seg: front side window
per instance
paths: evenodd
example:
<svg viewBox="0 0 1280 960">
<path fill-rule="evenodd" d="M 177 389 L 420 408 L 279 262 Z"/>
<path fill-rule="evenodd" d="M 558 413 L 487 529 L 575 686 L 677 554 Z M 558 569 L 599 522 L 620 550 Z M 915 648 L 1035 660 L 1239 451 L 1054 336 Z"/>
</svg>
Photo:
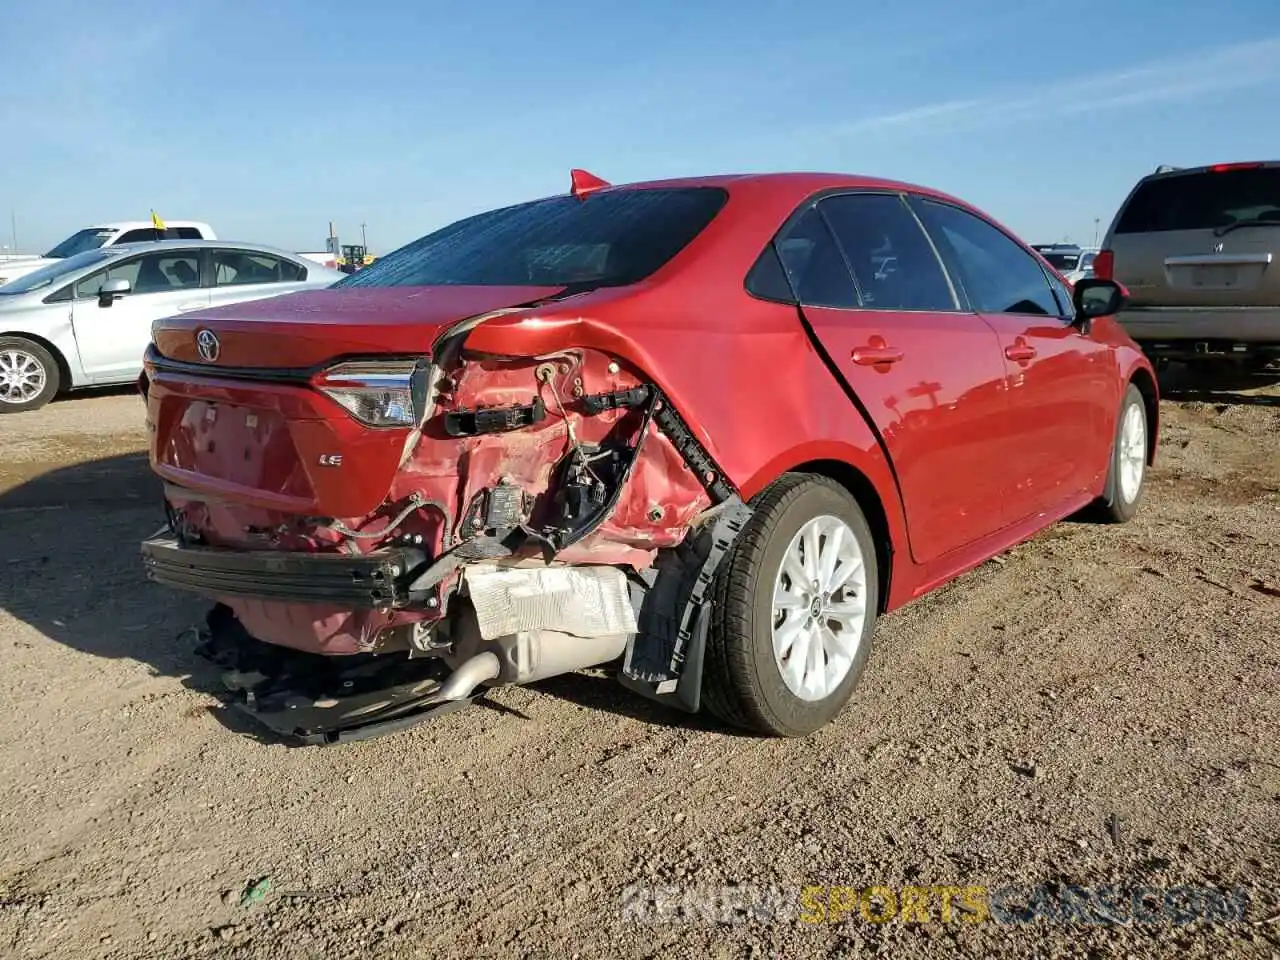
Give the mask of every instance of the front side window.
<svg viewBox="0 0 1280 960">
<path fill-rule="evenodd" d="M 251 284 L 297 282 L 305 279 L 306 271 L 300 265 L 267 254 L 230 250 L 217 250 L 213 257 L 215 284 L 219 286 L 230 286 Z"/>
<path fill-rule="evenodd" d="M 430 285 L 537 286 L 586 288 L 631 285 L 650 275 L 679 253 L 711 222 L 727 202 L 727 192 L 715 187 L 608 189 L 582 197 L 558 196 L 485 212 L 442 228 L 387 255 L 336 283 L 335 287 L 426 286 Z"/>
<path fill-rule="evenodd" d="M 915 218 L 897 195 L 868 195 L 835 196 L 823 200 L 820 205 L 853 270 L 864 309 L 923 311 L 955 311 L 957 307 L 950 285 L 937 256 Z"/>
<path fill-rule="evenodd" d="M 183 253 L 171 252 L 153 253 L 126 259 L 79 281 L 75 288 L 75 299 L 92 299 L 98 296 L 102 286 L 109 280 L 128 279 L 133 294 L 165 293 L 200 287 L 198 252 L 189 251 Z"/>
<path fill-rule="evenodd" d="M 967 212 L 950 205 L 924 199 L 918 207 L 922 220 L 939 247 L 961 275 L 964 287 L 973 308 L 980 312 L 1054 316 L 1063 315 L 1050 287 L 1046 274 L 1034 256 L 993 225 Z"/>
<path fill-rule="evenodd" d="M 1068 287 L 1057 277 L 1050 275 L 1048 280 L 1058 306 L 1057 315 L 1064 318 L 1074 318 L 1075 310 L 1072 295 Z"/>
</svg>

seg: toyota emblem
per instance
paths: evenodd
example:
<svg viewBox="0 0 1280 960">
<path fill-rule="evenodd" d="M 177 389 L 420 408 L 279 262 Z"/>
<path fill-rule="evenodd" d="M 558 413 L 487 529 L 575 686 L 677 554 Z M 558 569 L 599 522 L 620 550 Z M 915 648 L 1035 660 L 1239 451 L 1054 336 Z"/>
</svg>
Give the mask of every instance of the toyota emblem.
<svg viewBox="0 0 1280 960">
<path fill-rule="evenodd" d="M 220 354 L 220 343 L 215 333 L 207 329 L 202 329 L 197 333 L 196 340 L 197 351 L 201 359 L 207 362 L 215 362 Z"/>
</svg>

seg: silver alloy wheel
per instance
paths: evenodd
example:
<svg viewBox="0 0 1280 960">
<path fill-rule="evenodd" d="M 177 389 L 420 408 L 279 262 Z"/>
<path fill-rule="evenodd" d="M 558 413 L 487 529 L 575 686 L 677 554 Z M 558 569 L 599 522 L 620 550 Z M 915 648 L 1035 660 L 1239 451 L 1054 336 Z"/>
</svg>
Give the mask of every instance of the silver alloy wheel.
<svg viewBox="0 0 1280 960">
<path fill-rule="evenodd" d="M 47 372 L 41 362 L 33 355 L 21 349 L 10 348 L 0 351 L 0 402 L 12 404 L 25 404 L 36 398 L 45 388 L 47 381 Z"/>
<path fill-rule="evenodd" d="M 1135 403 L 1130 405 L 1126 410 L 1120 436 L 1119 464 L 1120 476 L 1120 494 L 1126 504 L 1134 501 L 1140 489 L 1146 464 L 1146 427 L 1144 411 L 1140 405 Z"/>
<path fill-rule="evenodd" d="M 820 701 L 835 692 L 849 672 L 860 645 L 866 614 L 866 567 L 860 545 L 852 529 L 838 517 L 823 515 L 806 522 L 788 545 L 774 583 L 772 641 L 775 662 L 788 689 L 803 701 Z"/>
</svg>

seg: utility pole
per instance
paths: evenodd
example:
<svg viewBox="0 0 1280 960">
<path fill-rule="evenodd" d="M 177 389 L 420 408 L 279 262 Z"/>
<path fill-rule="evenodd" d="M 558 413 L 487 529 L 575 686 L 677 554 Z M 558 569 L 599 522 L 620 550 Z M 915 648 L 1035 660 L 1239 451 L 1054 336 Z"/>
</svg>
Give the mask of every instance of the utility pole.
<svg viewBox="0 0 1280 960">
<path fill-rule="evenodd" d="M 366 254 L 368 253 L 367 239 L 366 234 L 366 224 L 362 221 L 361 225 L 362 245 Z"/>
<path fill-rule="evenodd" d="M 1096 248 L 1098 245 L 1098 234 L 1099 230 L 1100 218 L 1094 217 L 1094 237 L 1093 246 Z"/>
</svg>

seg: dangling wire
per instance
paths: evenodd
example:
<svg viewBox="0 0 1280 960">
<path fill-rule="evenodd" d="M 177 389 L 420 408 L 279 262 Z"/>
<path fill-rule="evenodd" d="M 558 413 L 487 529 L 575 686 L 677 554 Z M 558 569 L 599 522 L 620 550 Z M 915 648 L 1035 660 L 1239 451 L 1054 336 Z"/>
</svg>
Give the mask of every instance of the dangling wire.
<svg viewBox="0 0 1280 960">
<path fill-rule="evenodd" d="M 590 467 L 591 458 L 587 456 L 577 436 L 563 400 L 554 381 L 554 367 L 550 364 L 544 364 L 537 369 L 536 374 L 539 380 L 550 388 L 559 413 L 566 426 L 568 440 L 570 452 L 576 456 L 578 462 L 587 473 L 599 484 L 604 485 L 600 477 Z M 603 457 L 608 454 L 599 454 L 596 459 Z"/>
</svg>

